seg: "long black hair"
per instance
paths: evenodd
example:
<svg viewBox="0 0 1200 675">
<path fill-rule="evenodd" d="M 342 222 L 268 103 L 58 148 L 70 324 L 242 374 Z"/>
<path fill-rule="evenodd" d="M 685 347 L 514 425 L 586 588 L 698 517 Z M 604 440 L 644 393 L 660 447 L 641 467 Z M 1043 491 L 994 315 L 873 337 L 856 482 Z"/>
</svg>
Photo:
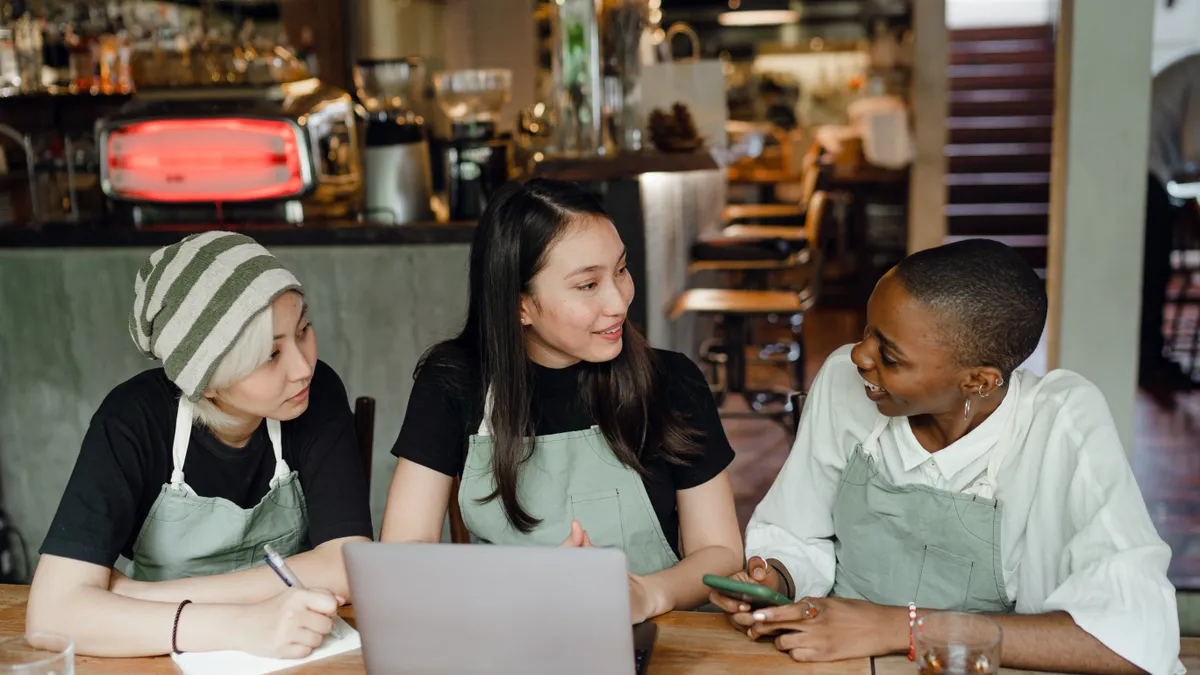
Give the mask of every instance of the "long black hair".
<svg viewBox="0 0 1200 675">
<path fill-rule="evenodd" d="M 477 227 L 469 258 L 469 306 L 465 325 L 459 335 L 430 349 L 416 370 L 434 365 L 447 376 L 468 409 L 481 413 L 489 387 L 493 397 L 490 421 L 493 446 L 492 467 L 496 489 L 480 501 L 500 499 L 509 522 L 521 532 L 530 532 L 540 521 L 523 509 L 516 494 L 521 466 L 535 452 L 534 435 L 532 383 L 533 373 L 519 316 L 522 296 L 530 294 L 532 278 L 544 267 L 549 249 L 580 214 L 609 218 L 596 198 L 575 184 L 536 178 L 524 184 L 510 183 L 494 193 Z M 646 452 L 653 452 L 670 464 L 684 464 L 699 451 L 699 435 L 669 403 L 658 358 L 642 335 L 627 320 L 623 328 L 623 347 L 619 355 L 607 363 L 582 363 L 579 385 L 583 400 L 619 461 L 645 476 Z"/>
</svg>

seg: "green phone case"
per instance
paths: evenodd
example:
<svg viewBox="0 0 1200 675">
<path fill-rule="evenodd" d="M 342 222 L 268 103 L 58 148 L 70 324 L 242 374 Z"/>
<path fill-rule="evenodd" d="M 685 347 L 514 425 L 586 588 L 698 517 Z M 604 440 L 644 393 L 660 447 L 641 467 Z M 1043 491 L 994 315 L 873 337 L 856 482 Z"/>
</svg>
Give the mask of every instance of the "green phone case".
<svg viewBox="0 0 1200 675">
<path fill-rule="evenodd" d="M 702 579 L 704 584 L 726 596 L 747 603 L 754 609 L 771 606 L 781 606 L 791 604 L 792 600 L 781 594 L 769 588 L 756 584 L 734 580 L 726 577 L 711 575 L 705 575 Z"/>
</svg>

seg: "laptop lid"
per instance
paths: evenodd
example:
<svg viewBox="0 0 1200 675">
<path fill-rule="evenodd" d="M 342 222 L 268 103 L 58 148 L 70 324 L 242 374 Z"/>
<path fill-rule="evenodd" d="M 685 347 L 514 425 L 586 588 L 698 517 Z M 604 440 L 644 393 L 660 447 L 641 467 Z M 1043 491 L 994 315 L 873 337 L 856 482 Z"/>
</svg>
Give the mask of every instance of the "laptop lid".
<svg viewBox="0 0 1200 675">
<path fill-rule="evenodd" d="M 628 585 L 625 556 L 619 549 L 595 549 L 355 542 L 343 548 L 367 673 L 484 673 L 628 675 L 634 671 L 633 635 L 630 625 Z"/>
</svg>

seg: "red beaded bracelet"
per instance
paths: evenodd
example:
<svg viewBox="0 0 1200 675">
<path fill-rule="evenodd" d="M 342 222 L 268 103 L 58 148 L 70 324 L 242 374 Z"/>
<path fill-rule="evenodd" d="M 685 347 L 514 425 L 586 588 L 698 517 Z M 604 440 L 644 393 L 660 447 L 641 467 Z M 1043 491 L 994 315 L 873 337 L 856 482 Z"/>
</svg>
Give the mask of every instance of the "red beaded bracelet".
<svg viewBox="0 0 1200 675">
<path fill-rule="evenodd" d="M 910 634 L 910 644 L 907 658 L 911 661 L 915 661 L 915 627 L 917 615 L 916 606 L 914 602 L 910 602 L 908 605 L 908 610 Z"/>
</svg>

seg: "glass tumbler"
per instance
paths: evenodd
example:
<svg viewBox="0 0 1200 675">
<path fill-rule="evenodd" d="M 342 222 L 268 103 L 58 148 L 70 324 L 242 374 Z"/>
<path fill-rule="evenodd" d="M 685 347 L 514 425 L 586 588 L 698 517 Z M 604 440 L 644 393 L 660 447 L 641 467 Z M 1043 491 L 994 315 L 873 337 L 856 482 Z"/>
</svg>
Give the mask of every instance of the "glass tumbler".
<svg viewBox="0 0 1200 675">
<path fill-rule="evenodd" d="M 0 637 L 0 674 L 41 675 L 74 675 L 74 651 L 72 639 L 63 636 L 44 633 L 33 633 L 22 635 Z"/>
<path fill-rule="evenodd" d="M 999 674 L 1002 637 L 1002 631 L 999 625 L 985 616 L 958 612 L 938 612 L 924 616 L 918 620 L 915 628 L 915 659 L 920 675 L 995 675 Z"/>
</svg>

